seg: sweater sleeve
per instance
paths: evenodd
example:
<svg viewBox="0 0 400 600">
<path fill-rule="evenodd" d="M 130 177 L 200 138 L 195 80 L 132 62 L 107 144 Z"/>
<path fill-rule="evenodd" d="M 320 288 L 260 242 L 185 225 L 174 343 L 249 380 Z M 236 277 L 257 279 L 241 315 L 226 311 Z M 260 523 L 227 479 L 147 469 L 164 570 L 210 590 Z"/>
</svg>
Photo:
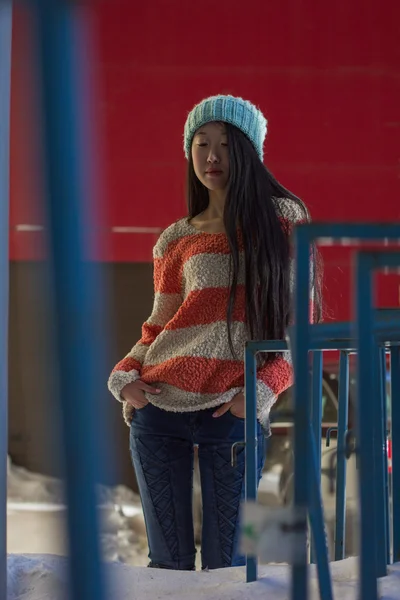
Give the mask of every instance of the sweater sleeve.
<svg viewBox="0 0 400 600">
<path fill-rule="evenodd" d="M 293 369 L 291 357 L 291 352 L 279 352 L 276 357 L 263 365 L 257 372 L 257 386 L 258 412 L 261 418 L 267 418 L 272 407 L 280 394 L 281 394 L 293 384 Z M 306 222 L 307 217 L 301 206 L 290 200 L 279 200 L 279 209 L 282 225 L 289 237 L 295 225 Z M 314 293 L 313 286 L 311 283 L 310 296 L 310 321 L 312 321 L 314 312 L 313 305 L 313 299 Z M 290 268 L 291 272 L 290 280 L 291 284 L 291 291 L 293 290 L 294 280 L 294 260 L 292 251 Z M 314 268 L 312 255 L 310 255 L 310 268 L 312 276 Z"/>
<path fill-rule="evenodd" d="M 150 316 L 142 326 L 142 336 L 129 352 L 114 368 L 108 380 L 108 388 L 115 398 L 122 402 L 121 391 L 128 384 L 140 379 L 142 366 L 149 348 L 178 310 L 182 302 L 180 270 L 179 265 L 173 251 L 173 245 L 170 241 L 171 235 L 168 228 L 160 237 L 153 250 L 154 298 L 153 308 Z"/>
</svg>

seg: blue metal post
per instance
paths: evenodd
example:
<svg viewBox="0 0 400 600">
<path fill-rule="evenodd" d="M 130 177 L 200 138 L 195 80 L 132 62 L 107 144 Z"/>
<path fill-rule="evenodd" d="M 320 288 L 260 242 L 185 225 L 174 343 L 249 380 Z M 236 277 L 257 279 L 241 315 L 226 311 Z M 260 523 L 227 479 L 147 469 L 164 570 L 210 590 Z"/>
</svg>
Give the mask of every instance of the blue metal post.
<svg viewBox="0 0 400 600">
<path fill-rule="evenodd" d="M 341 351 L 340 355 L 339 378 L 338 409 L 337 459 L 336 486 L 336 513 L 335 536 L 335 560 L 342 560 L 345 556 L 346 507 L 346 468 L 345 445 L 345 439 L 348 426 L 349 383 L 349 356 L 347 351 Z"/>
<path fill-rule="evenodd" d="M 66 0 L 41 1 L 35 4 L 35 10 L 42 82 L 42 90 L 48 218 L 50 234 L 49 244 L 52 255 L 53 279 L 56 310 L 56 329 L 59 385 L 66 477 L 66 492 L 68 507 L 68 524 L 71 597 L 75 600 L 103 600 L 106 596 L 100 557 L 95 487 L 102 463 L 101 441 L 97 436 L 97 420 L 101 424 L 103 416 L 96 387 L 99 379 L 99 349 L 102 344 L 101 331 L 93 325 L 93 312 L 99 291 L 91 289 L 88 265 L 85 261 L 86 191 L 84 182 L 86 161 L 81 137 L 84 133 L 84 123 L 80 113 L 86 99 L 79 95 L 80 88 L 78 74 L 81 67 L 79 52 L 81 40 L 77 33 L 79 6 Z"/>
<path fill-rule="evenodd" d="M 357 323 L 358 355 L 357 417 L 358 421 L 359 459 L 359 476 L 361 512 L 360 524 L 361 528 L 360 555 L 360 597 L 364 600 L 378 600 L 375 555 L 375 498 L 371 490 L 371 468 L 374 463 L 374 455 L 372 441 L 374 433 L 374 403 L 376 399 L 371 391 L 375 389 L 374 383 L 373 362 L 374 357 L 372 323 L 372 284 L 370 274 L 368 258 L 362 253 L 358 255 L 356 278 L 356 293 L 355 302 Z"/>
<path fill-rule="evenodd" d="M 11 84 L 11 50 L 12 28 L 12 6 L 10 1 L 2 1 L 0 5 L 0 598 L 7 598 L 7 515 L 7 463 L 8 441 L 8 315 L 9 293 L 9 183 L 10 161 L 9 153 L 10 137 L 10 106 Z"/>
<path fill-rule="evenodd" d="M 379 380 L 381 396 L 383 417 L 381 427 L 382 425 L 382 453 L 383 465 L 384 487 L 384 517 L 385 525 L 386 547 L 386 560 L 387 564 L 391 564 L 390 513 L 389 490 L 388 457 L 387 454 L 388 417 L 387 419 L 387 394 L 386 390 L 387 380 L 386 353 L 386 347 L 379 348 L 379 364 L 380 368 L 379 373 Z"/>
<path fill-rule="evenodd" d="M 311 408 L 312 428 L 315 441 L 316 455 L 317 482 L 318 482 L 319 487 L 321 482 L 321 473 L 322 429 L 322 389 L 323 367 L 323 356 L 322 351 L 313 351 L 312 378 L 312 404 Z M 316 555 L 314 541 L 312 537 L 311 542 L 311 563 L 316 564 Z"/>
<path fill-rule="evenodd" d="M 373 396 L 373 425 L 374 433 L 371 442 L 373 449 L 374 462 L 370 465 L 370 469 L 373 474 L 372 480 L 374 481 L 373 492 L 375 496 L 375 518 L 376 536 L 375 541 L 376 561 L 377 577 L 384 577 L 387 573 L 387 531 L 385 497 L 385 489 L 386 479 L 384 471 L 384 460 L 386 451 L 384 431 L 384 415 L 382 397 L 382 390 L 380 382 L 380 372 L 381 368 L 380 359 L 380 350 L 373 340 L 373 350 L 374 358 L 372 368 L 373 387 L 370 392 Z"/>
<path fill-rule="evenodd" d="M 256 354 L 248 347 L 246 347 L 245 354 L 245 446 L 245 458 L 246 462 L 245 477 L 245 492 L 247 501 L 255 501 L 257 496 L 257 431 L 256 390 Z M 246 576 L 247 582 L 257 581 L 257 557 L 247 556 L 246 569 Z"/>
<path fill-rule="evenodd" d="M 294 395 L 294 506 L 306 514 L 309 506 L 309 420 L 309 393 L 310 389 L 308 352 L 309 346 L 309 305 L 310 273 L 309 262 L 310 246 L 307 229 L 300 226 L 295 228 L 294 234 L 296 267 L 294 297 L 294 314 L 295 326 L 291 331 L 291 344 L 295 374 Z M 307 560 L 306 535 L 304 537 L 304 548 L 301 548 L 301 559 L 298 564 L 292 566 L 291 596 L 292 600 L 306 600 L 308 593 Z"/>
<path fill-rule="evenodd" d="M 332 584 L 330 574 L 327 543 L 326 542 L 325 528 L 322 497 L 320 483 L 320 470 L 318 470 L 317 455 L 318 454 L 311 425 L 308 428 L 310 439 L 309 449 L 310 475 L 310 480 L 312 493 L 310 495 L 310 516 L 311 526 L 317 561 L 318 580 L 321 600 L 333 600 Z"/>
<path fill-rule="evenodd" d="M 391 414 L 392 420 L 391 424 L 392 446 L 392 503 L 393 525 L 393 562 L 400 562 L 400 434 L 399 436 L 400 428 L 400 346 L 395 346 L 390 349 L 391 375 Z"/>
</svg>

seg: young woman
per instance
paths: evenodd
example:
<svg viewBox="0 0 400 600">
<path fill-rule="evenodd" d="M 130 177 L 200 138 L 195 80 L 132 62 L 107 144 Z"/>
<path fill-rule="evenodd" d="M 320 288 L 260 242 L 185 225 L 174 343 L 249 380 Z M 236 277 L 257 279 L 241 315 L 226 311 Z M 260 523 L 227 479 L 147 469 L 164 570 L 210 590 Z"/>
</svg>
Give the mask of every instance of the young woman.
<svg viewBox="0 0 400 600">
<path fill-rule="evenodd" d="M 188 163 L 188 217 L 178 221 L 164 231 L 154 249 L 154 275 L 155 295 L 153 311 L 143 327 L 142 338 L 113 370 L 108 385 L 114 396 L 123 403 L 124 418 L 130 427 L 130 449 L 142 500 L 149 545 L 150 567 L 186 570 L 195 569 L 195 551 L 192 511 L 193 455 L 197 444 L 202 488 L 203 519 L 202 532 L 202 567 L 212 569 L 245 564 L 238 552 L 239 511 L 244 492 L 244 451 L 239 452 L 237 466 L 231 466 L 231 446 L 244 438 L 244 343 L 250 339 L 282 339 L 291 318 L 291 258 L 289 237 L 293 224 L 310 219 L 305 205 L 277 182 L 262 162 L 267 123 L 261 112 L 248 101 L 230 96 L 215 96 L 204 100 L 189 113 L 184 130 L 184 148 Z M 260 360 L 257 373 L 258 441 L 258 473 L 260 479 L 265 455 L 265 435 L 269 430 L 269 413 L 279 394 L 292 384 L 292 369 L 289 355 L 276 354 Z"/>
</svg>

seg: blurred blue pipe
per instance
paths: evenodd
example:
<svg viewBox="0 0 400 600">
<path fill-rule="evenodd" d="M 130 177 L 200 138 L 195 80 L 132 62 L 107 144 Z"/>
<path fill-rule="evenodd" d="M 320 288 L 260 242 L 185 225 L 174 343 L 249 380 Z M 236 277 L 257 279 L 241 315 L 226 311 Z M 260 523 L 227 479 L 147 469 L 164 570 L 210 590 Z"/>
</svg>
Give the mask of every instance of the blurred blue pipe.
<svg viewBox="0 0 400 600">
<path fill-rule="evenodd" d="M 84 58 L 80 53 L 84 28 L 80 29 L 80 5 L 64 0 L 35 2 L 35 12 L 42 87 L 41 93 L 44 134 L 47 214 L 49 225 L 49 244 L 52 264 L 56 319 L 57 362 L 61 408 L 62 434 L 67 495 L 70 578 L 70 595 L 73 600 L 103 600 L 106 596 L 101 565 L 95 485 L 100 479 L 99 472 L 102 467 L 102 447 L 106 442 L 99 433 L 103 426 L 97 386 L 103 372 L 99 365 L 99 354 L 104 341 L 101 329 L 95 326 L 94 316 L 102 291 L 94 289 L 87 257 L 88 246 L 85 242 L 85 222 L 88 204 L 86 178 L 88 177 L 85 150 L 85 98 L 80 77 Z"/>
<path fill-rule="evenodd" d="M 10 144 L 10 106 L 11 84 L 11 51 L 12 29 L 12 4 L 8 1 L 1 1 L 0 6 L 0 598 L 7 598 L 7 515 L 7 464 L 8 442 L 8 322 L 9 300 L 9 194 L 10 186 L 9 182 L 10 162 L 9 148 Z"/>
</svg>

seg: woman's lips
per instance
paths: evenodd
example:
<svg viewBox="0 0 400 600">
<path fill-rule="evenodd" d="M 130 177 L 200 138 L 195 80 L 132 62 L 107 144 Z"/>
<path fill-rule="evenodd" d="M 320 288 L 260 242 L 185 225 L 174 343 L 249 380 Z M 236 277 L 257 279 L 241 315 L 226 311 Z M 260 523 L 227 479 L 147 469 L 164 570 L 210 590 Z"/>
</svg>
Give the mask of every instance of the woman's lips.
<svg viewBox="0 0 400 600">
<path fill-rule="evenodd" d="M 217 177 L 221 175 L 222 175 L 223 172 L 219 170 L 213 170 L 211 171 L 206 171 L 206 175 L 212 177 Z"/>
</svg>

